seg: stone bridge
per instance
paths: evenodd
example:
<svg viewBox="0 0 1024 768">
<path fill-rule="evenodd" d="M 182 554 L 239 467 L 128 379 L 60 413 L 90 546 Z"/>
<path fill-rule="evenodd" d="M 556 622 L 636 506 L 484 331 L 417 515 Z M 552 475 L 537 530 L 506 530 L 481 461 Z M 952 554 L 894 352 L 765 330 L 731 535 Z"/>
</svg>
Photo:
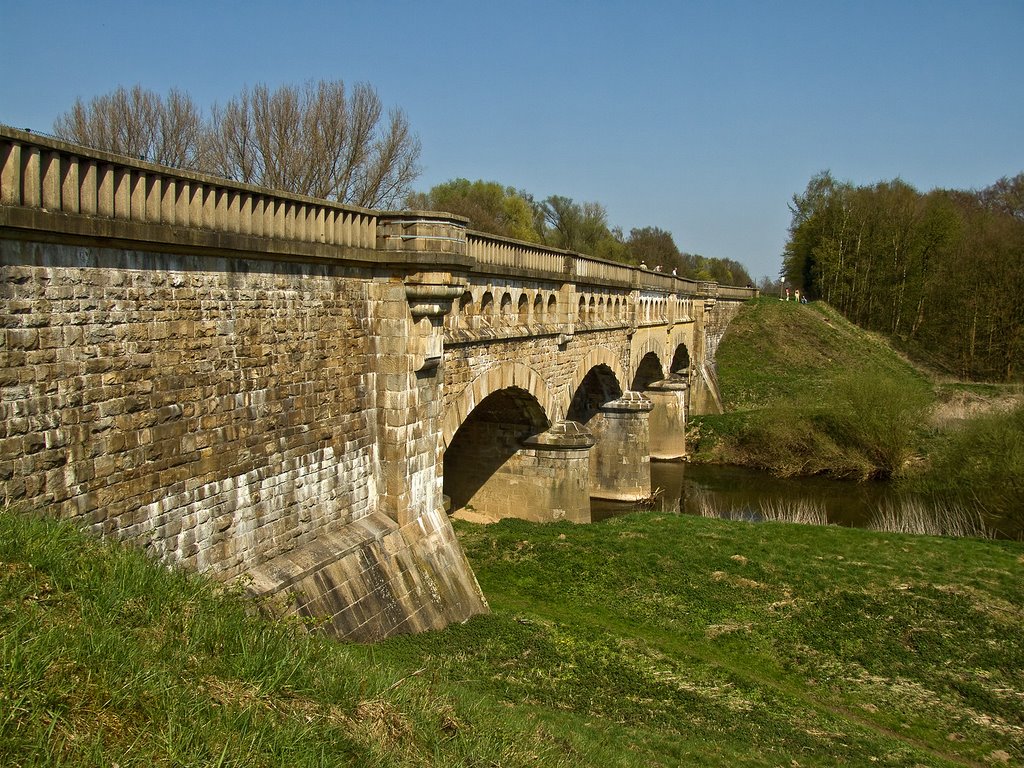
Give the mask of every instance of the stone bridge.
<svg viewBox="0 0 1024 768">
<path fill-rule="evenodd" d="M 716 408 L 713 356 L 726 324 L 753 291 L 693 281 L 472 231 L 465 219 L 443 213 L 374 211 L 258 188 L 112 155 L 0 127 L 0 411 L 0 502 L 44 510 L 143 547 L 163 561 L 246 581 L 253 592 L 325 623 L 338 636 L 361 641 L 439 627 L 486 610 L 486 603 L 452 530 L 448 512 L 479 517 L 590 521 L 590 498 L 639 499 L 651 495 L 649 460 L 682 458 L 686 414 Z"/>
</svg>

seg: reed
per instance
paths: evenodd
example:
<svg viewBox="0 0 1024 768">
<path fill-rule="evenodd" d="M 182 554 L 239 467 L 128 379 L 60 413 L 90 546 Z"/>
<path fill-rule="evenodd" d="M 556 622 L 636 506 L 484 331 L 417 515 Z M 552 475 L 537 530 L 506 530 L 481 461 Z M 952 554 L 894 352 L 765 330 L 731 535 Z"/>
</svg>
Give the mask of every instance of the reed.
<svg viewBox="0 0 1024 768">
<path fill-rule="evenodd" d="M 981 512 L 958 503 L 934 500 L 928 501 L 912 497 L 905 497 L 895 502 L 887 501 L 880 506 L 873 515 L 867 527 L 871 530 L 890 533 L 905 533 L 922 535 L 977 538 L 993 538 L 993 533 L 986 525 Z"/>
<path fill-rule="evenodd" d="M 828 525 L 829 521 L 824 506 L 810 499 L 781 500 L 764 499 L 760 500 L 761 518 L 767 522 L 783 522 L 813 525 Z"/>
</svg>

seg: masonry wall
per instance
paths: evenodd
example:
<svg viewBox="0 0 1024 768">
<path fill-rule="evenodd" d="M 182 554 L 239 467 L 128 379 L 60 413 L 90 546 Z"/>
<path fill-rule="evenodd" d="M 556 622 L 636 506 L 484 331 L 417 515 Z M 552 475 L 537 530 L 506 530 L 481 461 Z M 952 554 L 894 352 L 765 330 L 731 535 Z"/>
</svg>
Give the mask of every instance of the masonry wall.
<svg viewBox="0 0 1024 768">
<path fill-rule="evenodd" d="M 319 531 L 373 513 L 378 484 L 373 388 L 367 331 L 368 282 L 348 279 L 340 267 L 0 240 L 0 499 L 5 503 L 56 510 L 97 530 L 145 545 L 167 560 L 232 576 L 253 564 L 313 540 Z"/>
</svg>

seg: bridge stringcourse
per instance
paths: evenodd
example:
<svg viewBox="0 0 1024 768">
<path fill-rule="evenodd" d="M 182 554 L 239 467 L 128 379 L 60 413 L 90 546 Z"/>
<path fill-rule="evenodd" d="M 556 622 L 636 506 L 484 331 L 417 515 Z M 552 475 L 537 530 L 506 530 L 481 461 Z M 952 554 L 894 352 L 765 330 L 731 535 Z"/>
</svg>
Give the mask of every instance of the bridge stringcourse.
<svg viewBox="0 0 1024 768">
<path fill-rule="evenodd" d="M 223 579 L 245 578 L 255 593 L 284 596 L 293 611 L 322 618 L 337 636 L 363 641 L 443 626 L 486 610 L 486 603 L 452 530 L 449 515 L 590 521 L 590 498 L 638 499 L 650 495 L 649 461 L 683 457 L 686 414 L 715 408 L 713 356 L 726 324 L 752 290 L 689 280 L 468 230 L 467 220 L 443 212 L 379 212 L 254 187 L 117 156 L 0 127 L 0 411 L 0 496 L 5 504 L 41 509 L 146 548 L 165 561 L 208 571 Z"/>
</svg>

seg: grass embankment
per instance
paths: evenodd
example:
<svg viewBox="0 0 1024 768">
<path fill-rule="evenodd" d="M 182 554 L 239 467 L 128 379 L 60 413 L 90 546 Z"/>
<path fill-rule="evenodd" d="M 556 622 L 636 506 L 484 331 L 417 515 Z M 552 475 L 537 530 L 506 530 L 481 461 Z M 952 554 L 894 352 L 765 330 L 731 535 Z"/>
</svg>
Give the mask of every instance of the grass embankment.
<svg viewBox="0 0 1024 768">
<path fill-rule="evenodd" d="M 269 623 L 252 615 L 243 601 L 204 580 L 151 565 L 139 554 L 87 540 L 68 528 L 0 513 L 0 762 L 6 766 L 53 765 L 80 766 L 630 766 L 1019 765 L 1024 758 L 1024 547 L 1018 543 L 884 535 L 847 529 L 772 524 L 754 525 L 690 517 L 634 515 L 591 526 L 539 525 L 510 520 L 489 527 L 460 523 L 457 528 L 494 612 L 464 625 L 368 647 L 331 643 L 288 623 Z"/>
<path fill-rule="evenodd" d="M 726 415 L 696 418 L 697 460 L 753 466 L 782 476 L 821 474 L 854 479 L 896 479 L 909 490 L 928 493 L 981 509 L 1009 535 L 1024 529 L 1024 409 L 1018 388 L 939 382 L 897 354 L 883 337 L 856 327 L 823 302 L 806 305 L 764 298 L 747 304 L 730 325 L 717 353 L 718 374 Z M 1005 407 L 954 414 L 952 406 L 963 403 Z"/>
</svg>

